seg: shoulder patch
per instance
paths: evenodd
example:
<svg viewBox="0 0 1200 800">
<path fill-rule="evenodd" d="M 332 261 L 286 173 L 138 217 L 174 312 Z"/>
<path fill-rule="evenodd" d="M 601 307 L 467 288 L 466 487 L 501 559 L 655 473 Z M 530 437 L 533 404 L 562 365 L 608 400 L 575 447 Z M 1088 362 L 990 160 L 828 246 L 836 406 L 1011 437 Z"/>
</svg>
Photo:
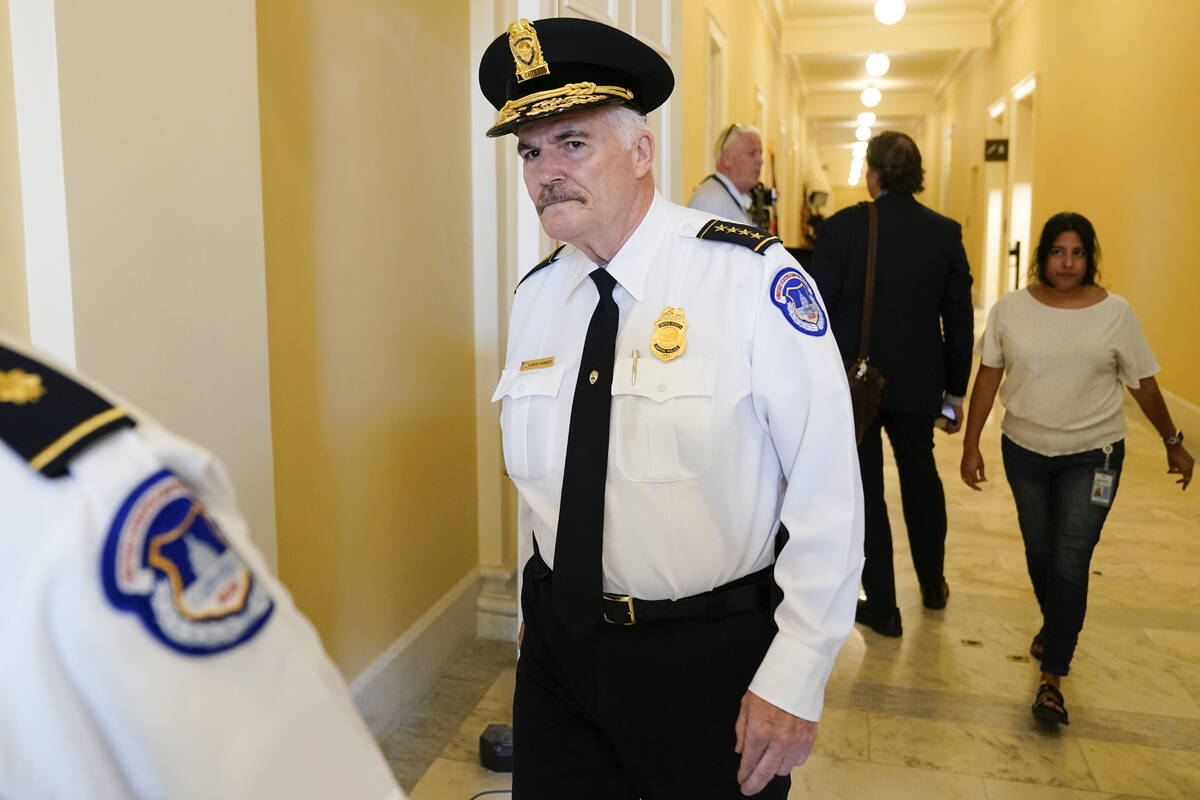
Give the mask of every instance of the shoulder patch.
<svg viewBox="0 0 1200 800">
<path fill-rule="evenodd" d="M 781 242 L 780 238 L 756 227 L 740 224 L 721 219 L 712 219 L 704 225 L 697 234 L 697 238 L 739 244 L 750 249 L 762 256 L 770 245 Z"/>
<path fill-rule="evenodd" d="M 514 290 L 514 294 L 522 283 L 537 272 L 555 262 L 567 244 L 562 244 L 549 255 L 535 266 L 524 276 L 521 279 Z"/>
<path fill-rule="evenodd" d="M 771 284 L 771 300 L 781 311 L 786 321 L 800 332 L 816 337 L 823 336 L 828 326 L 827 316 L 818 299 L 817 294 L 809 281 L 799 269 L 788 267 L 777 273 Z"/>
<path fill-rule="evenodd" d="M 116 609 L 136 614 L 146 629 L 161 642 L 177 652 L 198 656 L 209 655 L 233 648 L 257 634 L 275 607 L 266 589 L 224 537 L 214 521 L 207 516 L 187 486 L 170 470 L 161 470 L 138 485 L 122 503 L 110 527 L 101 556 L 102 581 L 107 599 Z"/>
<path fill-rule="evenodd" d="M 76 381 L 38 361 L 0 345 L 0 440 L 14 451 L 34 469 L 49 477 L 58 477 L 65 474 L 70 459 L 92 442 L 116 430 L 136 424 L 125 411 L 116 407 Z"/>
</svg>

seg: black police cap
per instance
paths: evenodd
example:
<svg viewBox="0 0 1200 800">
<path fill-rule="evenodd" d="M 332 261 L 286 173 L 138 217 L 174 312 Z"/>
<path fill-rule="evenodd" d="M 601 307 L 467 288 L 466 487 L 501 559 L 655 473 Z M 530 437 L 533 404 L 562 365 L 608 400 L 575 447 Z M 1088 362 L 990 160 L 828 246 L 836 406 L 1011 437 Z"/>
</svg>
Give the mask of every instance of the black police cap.
<svg viewBox="0 0 1200 800">
<path fill-rule="evenodd" d="M 486 133 L 492 138 L 508 133 L 521 123 L 575 111 L 622 103 L 646 114 L 665 102 L 674 87 L 674 76 L 667 62 L 653 49 L 627 33 L 595 21 L 573 18 L 548 18 L 533 22 L 523 19 L 508 26 L 508 31 L 493 41 L 482 56 L 479 71 L 480 88 L 499 113 L 497 121 Z"/>
</svg>

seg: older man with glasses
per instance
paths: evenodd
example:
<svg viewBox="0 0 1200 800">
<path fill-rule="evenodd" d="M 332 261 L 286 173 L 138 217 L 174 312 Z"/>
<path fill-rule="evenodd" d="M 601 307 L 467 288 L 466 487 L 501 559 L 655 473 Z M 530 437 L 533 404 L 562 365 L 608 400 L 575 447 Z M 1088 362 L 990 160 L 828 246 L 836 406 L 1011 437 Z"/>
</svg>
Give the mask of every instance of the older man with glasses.
<svg viewBox="0 0 1200 800">
<path fill-rule="evenodd" d="M 751 201 L 750 190 L 758 183 L 763 160 L 763 149 L 759 131 L 752 126 L 733 123 L 722 131 L 714 147 L 715 173 L 709 175 L 696 187 L 688 204 L 692 208 L 702 210 L 723 218 L 746 224 L 754 224 L 750 211 Z"/>
</svg>

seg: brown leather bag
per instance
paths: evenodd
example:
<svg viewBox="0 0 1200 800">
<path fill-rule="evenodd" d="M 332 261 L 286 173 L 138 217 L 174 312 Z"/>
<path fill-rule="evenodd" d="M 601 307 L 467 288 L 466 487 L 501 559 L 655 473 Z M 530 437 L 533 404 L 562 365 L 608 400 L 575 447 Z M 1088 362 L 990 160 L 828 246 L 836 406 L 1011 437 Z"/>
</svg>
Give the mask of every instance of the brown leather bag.
<svg viewBox="0 0 1200 800">
<path fill-rule="evenodd" d="M 870 221 L 866 273 L 858 357 L 848 364 L 847 373 L 855 426 L 856 444 L 860 444 L 866 429 L 874 419 L 880 407 L 885 379 L 875 367 L 869 365 L 868 353 L 871 318 L 873 305 L 878 223 L 877 208 L 875 202 L 868 202 Z"/>
</svg>

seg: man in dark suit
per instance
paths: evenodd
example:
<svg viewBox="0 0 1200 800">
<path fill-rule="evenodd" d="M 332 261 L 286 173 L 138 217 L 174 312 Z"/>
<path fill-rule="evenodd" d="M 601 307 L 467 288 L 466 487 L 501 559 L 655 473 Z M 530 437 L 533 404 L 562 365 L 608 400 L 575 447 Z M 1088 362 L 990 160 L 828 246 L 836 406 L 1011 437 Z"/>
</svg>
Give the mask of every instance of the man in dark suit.
<svg viewBox="0 0 1200 800">
<path fill-rule="evenodd" d="M 891 532 L 884 498 L 881 429 L 888 432 L 900 477 L 902 506 L 914 565 L 922 590 L 923 605 L 932 609 L 944 608 L 950 591 L 943 574 L 946 528 L 945 497 L 933 456 L 933 428 L 944 406 L 952 411 L 944 429 L 950 434 L 959 430 L 970 370 L 973 335 L 972 280 L 964 251 L 959 224 L 921 205 L 912 195 L 923 190 L 923 170 L 919 149 L 909 136 L 889 131 L 872 138 L 867 151 L 867 186 L 879 212 L 875 289 L 869 348 L 870 363 L 886 378 L 881 410 L 866 431 L 858 451 L 865 498 L 865 562 L 862 580 L 867 599 L 859 603 L 856 619 L 884 636 L 901 636 L 902 626 L 896 599 Z M 847 363 L 858 356 L 869 232 L 869 204 L 862 203 L 839 212 L 824 222 L 810 269 L 824 298 L 842 357 Z"/>
</svg>

